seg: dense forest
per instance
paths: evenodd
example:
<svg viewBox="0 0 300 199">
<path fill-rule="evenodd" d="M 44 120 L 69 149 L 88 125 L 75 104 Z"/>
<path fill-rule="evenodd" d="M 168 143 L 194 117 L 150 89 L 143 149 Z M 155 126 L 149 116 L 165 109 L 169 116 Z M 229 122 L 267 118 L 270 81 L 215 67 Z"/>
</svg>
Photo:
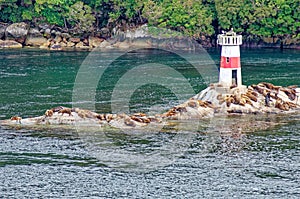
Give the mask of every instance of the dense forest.
<svg viewBox="0 0 300 199">
<path fill-rule="evenodd" d="M 192 0 L 86 0 L 82 1 L 74 0 L 0 0 L 0 22 L 7 23 L 11 23 L 23 21 L 31 24 L 31 26 L 36 26 L 42 23 L 46 23 L 57 26 L 64 30 L 80 34 L 85 33 L 93 33 L 98 31 L 104 27 L 111 30 L 115 27 L 121 30 L 133 28 L 146 23 L 150 26 L 154 26 L 166 28 L 179 31 L 198 39 L 202 36 L 212 36 L 220 32 L 220 30 L 234 28 L 235 31 L 251 37 L 275 37 L 279 38 L 286 37 L 300 39 L 300 0 Z"/>
</svg>

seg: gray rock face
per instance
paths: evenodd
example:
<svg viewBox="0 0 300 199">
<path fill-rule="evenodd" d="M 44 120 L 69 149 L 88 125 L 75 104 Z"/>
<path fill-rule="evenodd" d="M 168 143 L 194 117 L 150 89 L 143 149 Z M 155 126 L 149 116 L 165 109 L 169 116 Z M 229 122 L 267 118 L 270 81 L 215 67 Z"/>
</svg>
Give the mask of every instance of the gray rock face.
<svg viewBox="0 0 300 199">
<path fill-rule="evenodd" d="M 2 39 L 5 35 L 5 33 L 7 26 L 3 24 L 0 24 L 0 39 Z"/>
<path fill-rule="evenodd" d="M 22 44 L 19 43 L 13 40 L 6 40 L 4 41 L 0 40 L 0 49 L 3 48 L 22 48 Z"/>
<path fill-rule="evenodd" d="M 26 39 L 25 45 L 30 46 L 40 46 L 44 44 L 47 40 L 47 39 L 43 37 L 43 36 L 39 31 L 39 30 L 35 28 L 31 28 L 33 29 L 30 29 Z"/>
<path fill-rule="evenodd" d="M 19 23 L 16 23 L 9 25 L 6 29 L 5 35 L 7 40 L 14 40 L 18 42 L 23 44 L 25 42 L 29 29 L 29 25 L 23 22 Z"/>
</svg>

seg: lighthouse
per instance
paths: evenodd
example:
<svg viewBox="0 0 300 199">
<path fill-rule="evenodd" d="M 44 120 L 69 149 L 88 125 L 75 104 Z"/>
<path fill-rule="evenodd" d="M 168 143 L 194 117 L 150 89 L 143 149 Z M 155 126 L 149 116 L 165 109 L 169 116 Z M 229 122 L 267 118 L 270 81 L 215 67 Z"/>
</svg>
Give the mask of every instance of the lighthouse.
<svg viewBox="0 0 300 199">
<path fill-rule="evenodd" d="M 242 35 L 237 35 L 232 29 L 231 31 L 224 33 L 218 35 L 218 38 L 217 43 L 222 46 L 221 47 L 221 60 L 220 65 L 219 80 L 219 84 L 220 84 L 224 87 L 228 87 L 235 86 L 239 87 L 242 86 L 241 68 L 240 59 L 240 47 L 239 47 L 242 43 Z"/>
</svg>

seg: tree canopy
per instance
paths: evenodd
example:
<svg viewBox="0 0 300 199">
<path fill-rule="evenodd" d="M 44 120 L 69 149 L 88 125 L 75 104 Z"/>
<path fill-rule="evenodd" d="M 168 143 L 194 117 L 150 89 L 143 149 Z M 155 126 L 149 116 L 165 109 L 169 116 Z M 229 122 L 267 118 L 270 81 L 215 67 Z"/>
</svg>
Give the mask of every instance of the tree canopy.
<svg viewBox="0 0 300 199">
<path fill-rule="evenodd" d="M 217 34 L 222 30 L 227 30 L 231 28 L 240 33 L 247 35 L 253 35 L 261 37 L 276 37 L 281 38 L 288 36 L 295 38 L 300 38 L 300 0 L 229 0 L 225 1 L 221 0 L 85 0 L 81 1 L 75 0 L 0 0 L 0 22 L 10 23 L 24 21 L 29 22 L 33 25 L 37 25 L 40 23 L 47 23 L 76 31 L 79 33 L 96 31 L 104 27 L 122 27 L 123 29 L 130 28 L 146 23 L 150 26 L 156 26 L 176 30 L 193 37 L 210 36 Z"/>
</svg>

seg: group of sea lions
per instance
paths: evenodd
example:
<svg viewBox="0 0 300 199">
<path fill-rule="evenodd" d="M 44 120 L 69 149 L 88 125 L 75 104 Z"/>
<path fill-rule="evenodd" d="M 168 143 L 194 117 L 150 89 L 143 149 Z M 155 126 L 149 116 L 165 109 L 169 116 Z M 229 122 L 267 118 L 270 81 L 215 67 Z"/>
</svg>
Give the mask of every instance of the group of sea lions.
<svg viewBox="0 0 300 199">
<path fill-rule="evenodd" d="M 270 83 L 263 82 L 256 85 L 254 84 L 244 89 L 236 87 L 231 89 L 225 93 L 219 92 L 217 88 L 219 84 L 213 84 L 209 87 L 185 102 L 170 109 L 164 113 L 151 116 L 144 113 L 126 114 L 101 114 L 88 110 L 77 108 L 69 108 L 60 106 L 47 110 L 43 116 L 32 118 L 23 119 L 18 116 L 11 117 L 10 121 L 0 122 L 3 124 L 73 124 L 77 122 L 88 121 L 91 123 L 98 125 L 107 124 L 116 127 L 124 126 L 131 127 L 141 127 L 146 126 L 152 123 L 158 124 L 169 120 L 180 120 L 199 119 L 207 117 L 211 117 L 216 113 L 223 113 L 227 114 L 236 113 L 275 113 L 284 112 L 292 110 L 300 112 L 300 104 L 299 95 L 300 89 L 296 86 L 283 87 L 281 86 L 276 86 Z"/>
</svg>

